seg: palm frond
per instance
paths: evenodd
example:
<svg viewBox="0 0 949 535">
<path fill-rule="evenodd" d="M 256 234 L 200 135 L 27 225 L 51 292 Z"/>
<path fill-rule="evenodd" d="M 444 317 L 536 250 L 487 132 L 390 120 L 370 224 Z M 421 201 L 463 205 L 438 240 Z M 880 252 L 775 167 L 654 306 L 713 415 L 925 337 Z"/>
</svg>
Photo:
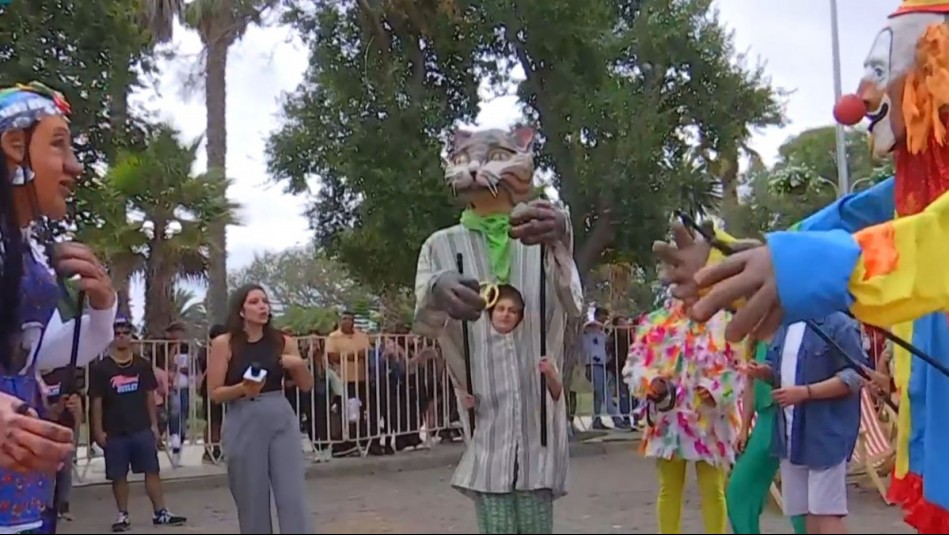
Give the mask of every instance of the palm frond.
<svg viewBox="0 0 949 535">
<path fill-rule="evenodd" d="M 170 42 L 173 36 L 174 24 L 181 16 L 186 3 L 182 0 L 144 0 L 145 4 L 145 19 L 146 26 L 152 37 L 153 42 L 160 44 Z"/>
</svg>

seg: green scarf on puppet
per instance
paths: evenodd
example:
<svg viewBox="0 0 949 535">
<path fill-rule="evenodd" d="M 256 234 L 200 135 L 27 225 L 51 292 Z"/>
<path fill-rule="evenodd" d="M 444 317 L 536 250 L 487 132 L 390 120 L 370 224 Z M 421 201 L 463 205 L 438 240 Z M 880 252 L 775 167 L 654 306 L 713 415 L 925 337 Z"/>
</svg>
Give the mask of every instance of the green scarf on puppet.
<svg viewBox="0 0 949 535">
<path fill-rule="evenodd" d="M 489 264 L 491 271 L 495 278 L 497 283 L 504 284 L 509 281 L 511 266 L 511 239 L 509 235 L 510 225 L 510 216 L 506 214 L 494 214 L 486 216 L 480 216 L 471 209 L 467 209 L 461 214 L 460 223 L 467 229 L 478 232 L 484 236 L 487 245 Z"/>
</svg>

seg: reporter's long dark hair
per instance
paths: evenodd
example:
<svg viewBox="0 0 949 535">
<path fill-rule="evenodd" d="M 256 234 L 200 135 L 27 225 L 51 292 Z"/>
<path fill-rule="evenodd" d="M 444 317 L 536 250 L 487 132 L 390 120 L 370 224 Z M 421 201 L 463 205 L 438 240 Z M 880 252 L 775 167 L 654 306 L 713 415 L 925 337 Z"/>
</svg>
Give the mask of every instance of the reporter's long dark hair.
<svg viewBox="0 0 949 535">
<path fill-rule="evenodd" d="M 20 228 L 14 200 L 14 187 L 6 165 L 0 165 L 0 240 L 2 244 L 0 251 L 2 271 L 0 275 L 0 372 L 12 373 L 14 350 L 22 327 L 17 322 L 20 302 L 20 289 L 24 271 L 23 259 L 25 248 L 24 238 Z"/>
<path fill-rule="evenodd" d="M 257 290 L 267 295 L 266 289 L 257 284 L 245 284 L 236 290 L 231 297 L 226 325 L 227 332 L 230 336 L 229 341 L 232 356 L 239 354 L 249 342 L 245 328 L 245 320 L 241 315 L 243 307 L 250 293 Z M 280 355 L 285 347 L 285 339 L 282 333 L 273 326 L 272 315 L 263 327 L 263 338 L 273 345 Z"/>
</svg>

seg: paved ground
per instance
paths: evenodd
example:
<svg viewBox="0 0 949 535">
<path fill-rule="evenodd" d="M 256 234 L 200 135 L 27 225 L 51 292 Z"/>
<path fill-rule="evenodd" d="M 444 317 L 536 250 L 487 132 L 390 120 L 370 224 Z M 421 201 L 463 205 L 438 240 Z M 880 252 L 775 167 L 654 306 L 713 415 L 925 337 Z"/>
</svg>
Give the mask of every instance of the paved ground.
<svg viewBox="0 0 949 535">
<path fill-rule="evenodd" d="M 308 487 L 309 499 L 318 531 L 322 533 L 472 533 L 475 525 L 471 502 L 447 486 L 451 473 L 450 459 L 458 452 L 443 447 L 441 453 L 409 453 L 405 459 L 389 458 L 370 470 L 353 468 L 359 463 L 372 463 L 373 459 L 355 459 L 352 464 L 325 465 L 311 474 Z M 555 529 L 559 533 L 656 533 L 654 509 L 656 486 L 652 464 L 636 455 L 628 444 L 578 454 L 572 459 L 570 495 L 557 502 Z M 177 481 L 168 485 L 167 500 L 174 510 L 189 517 L 188 527 L 157 529 L 150 525 L 149 505 L 140 486 L 133 487 L 132 513 L 135 533 L 238 533 L 234 507 L 227 489 L 219 478 L 205 478 L 195 481 Z M 876 493 L 852 488 L 849 526 L 852 533 L 912 533 L 900 522 L 898 511 L 885 506 Z M 92 533 L 107 529 L 115 512 L 107 487 L 95 486 L 77 489 L 72 506 L 78 519 L 63 525 L 62 533 Z M 702 533 L 701 517 L 693 484 L 684 511 L 683 533 Z M 768 511 L 763 522 L 765 533 L 791 533 L 787 524 L 775 511 Z M 425 465 L 439 467 L 418 469 Z"/>
</svg>

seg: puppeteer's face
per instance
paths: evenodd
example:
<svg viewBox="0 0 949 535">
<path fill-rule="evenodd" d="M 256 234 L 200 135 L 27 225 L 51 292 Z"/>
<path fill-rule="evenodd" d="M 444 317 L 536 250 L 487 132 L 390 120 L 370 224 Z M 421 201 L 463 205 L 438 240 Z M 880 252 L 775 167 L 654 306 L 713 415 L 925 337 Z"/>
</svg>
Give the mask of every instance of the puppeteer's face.
<svg viewBox="0 0 949 535">
<path fill-rule="evenodd" d="M 521 320 L 523 313 L 521 306 L 512 299 L 504 298 L 500 298 L 493 308 L 491 314 L 491 321 L 492 325 L 497 332 L 501 334 L 507 334 L 513 331 L 517 327 Z"/>
</svg>

